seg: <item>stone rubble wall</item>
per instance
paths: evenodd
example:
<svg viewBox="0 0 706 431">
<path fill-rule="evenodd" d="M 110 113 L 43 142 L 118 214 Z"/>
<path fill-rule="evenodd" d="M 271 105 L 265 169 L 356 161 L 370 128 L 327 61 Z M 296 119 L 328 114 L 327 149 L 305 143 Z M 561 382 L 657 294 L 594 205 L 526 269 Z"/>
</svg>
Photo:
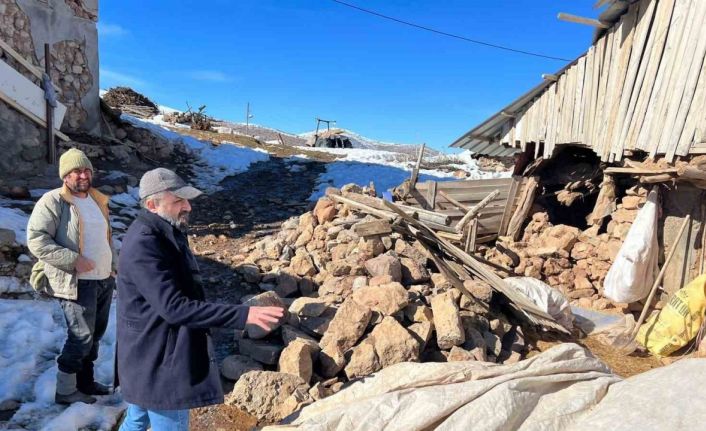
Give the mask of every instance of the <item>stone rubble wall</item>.
<svg viewBox="0 0 706 431">
<path fill-rule="evenodd" d="M 502 253 L 496 248 L 489 248 L 484 251 L 486 259 L 512 269 L 515 275 L 537 278 L 558 289 L 574 304 L 589 308 L 600 309 L 618 309 L 622 311 L 631 311 L 631 307 L 641 308 L 636 305 L 614 303 L 603 296 L 603 282 L 639 210 L 645 202 L 648 190 L 642 187 L 637 186 L 627 190 L 614 212 L 609 215 L 605 232 L 601 232 L 600 225 L 592 226 L 582 231 L 575 227 L 564 225 L 551 225 L 547 212 L 537 212 L 533 214 L 520 241 L 503 243 L 519 257 L 519 263 L 514 264 L 512 257 Z"/>
</svg>

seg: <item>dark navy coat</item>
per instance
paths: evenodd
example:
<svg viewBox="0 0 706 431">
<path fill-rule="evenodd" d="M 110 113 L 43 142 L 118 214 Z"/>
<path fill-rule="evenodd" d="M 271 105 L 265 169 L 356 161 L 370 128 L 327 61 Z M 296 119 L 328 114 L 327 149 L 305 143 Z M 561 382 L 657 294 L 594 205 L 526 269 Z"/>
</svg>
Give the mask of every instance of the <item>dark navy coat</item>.
<svg viewBox="0 0 706 431">
<path fill-rule="evenodd" d="M 188 246 L 188 241 L 184 234 L 156 214 L 144 210 L 130 227 L 123 241 L 118 264 L 117 331 L 117 365 L 119 381 L 124 400 L 149 410 L 173 410 L 194 408 L 223 402 L 223 393 L 208 327 L 244 328 L 249 307 L 205 302 L 196 261 Z"/>
</svg>

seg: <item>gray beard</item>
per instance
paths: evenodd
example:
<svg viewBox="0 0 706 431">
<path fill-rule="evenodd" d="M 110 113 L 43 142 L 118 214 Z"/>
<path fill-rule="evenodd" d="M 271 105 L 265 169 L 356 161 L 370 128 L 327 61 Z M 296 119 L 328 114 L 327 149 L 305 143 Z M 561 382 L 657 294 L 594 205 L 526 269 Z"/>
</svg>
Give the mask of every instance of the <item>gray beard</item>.
<svg viewBox="0 0 706 431">
<path fill-rule="evenodd" d="M 173 226 L 180 230 L 180 231 L 185 232 L 188 230 L 188 222 L 183 220 L 179 220 L 178 218 L 173 218 L 159 210 L 157 210 L 157 214 L 162 218 Z"/>
</svg>

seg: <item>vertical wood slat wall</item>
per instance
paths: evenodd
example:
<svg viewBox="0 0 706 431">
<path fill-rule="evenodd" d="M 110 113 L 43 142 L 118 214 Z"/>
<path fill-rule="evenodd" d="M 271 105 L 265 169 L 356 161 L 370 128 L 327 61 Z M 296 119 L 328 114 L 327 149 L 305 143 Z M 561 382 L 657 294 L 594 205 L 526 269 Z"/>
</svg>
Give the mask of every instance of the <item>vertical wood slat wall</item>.
<svg viewBox="0 0 706 431">
<path fill-rule="evenodd" d="M 544 157 L 550 157 L 558 144 L 580 144 L 590 148 L 605 161 L 620 161 L 625 150 L 643 150 L 652 156 L 663 155 L 669 158 L 688 155 L 692 145 L 697 147 L 706 140 L 706 7 L 705 0 L 642 0 L 631 5 L 621 19 L 541 93 L 506 122 L 495 138 L 496 143 L 524 149 L 529 142 L 544 143 Z"/>
</svg>

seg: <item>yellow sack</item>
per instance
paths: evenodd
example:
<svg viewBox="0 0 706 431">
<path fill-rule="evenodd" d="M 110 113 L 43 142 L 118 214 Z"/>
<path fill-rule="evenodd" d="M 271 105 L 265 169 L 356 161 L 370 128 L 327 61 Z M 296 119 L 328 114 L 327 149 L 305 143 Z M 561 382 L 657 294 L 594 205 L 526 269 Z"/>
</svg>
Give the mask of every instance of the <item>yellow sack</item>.
<svg viewBox="0 0 706 431">
<path fill-rule="evenodd" d="M 687 286 L 674 293 L 667 304 L 657 315 L 653 315 L 640 329 L 637 336 L 637 341 L 648 349 L 653 354 L 660 357 L 667 356 L 686 345 L 695 338 L 704 320 L 704 315 L 706 311 L 706 273 L 691 281 Z"/>
</svg>

